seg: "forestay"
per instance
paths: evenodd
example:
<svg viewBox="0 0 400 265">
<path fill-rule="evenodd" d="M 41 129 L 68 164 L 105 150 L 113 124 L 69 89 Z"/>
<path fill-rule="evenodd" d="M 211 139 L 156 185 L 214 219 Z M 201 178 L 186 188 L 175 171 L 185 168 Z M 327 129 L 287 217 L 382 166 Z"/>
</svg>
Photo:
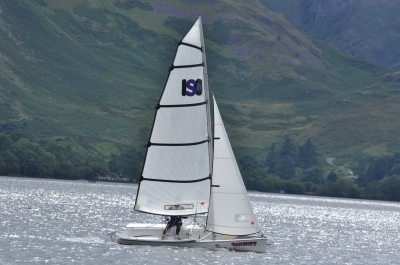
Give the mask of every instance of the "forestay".
<svg viewBox="0 0 400 265">
<path fill-rule="evenodd" d="M 250 204 L 244 184 L 222 120 L 220 114 L 217 104 L 214 97 L 214 129 L 215 133 L 214 138 L 214 155 L 212 188 L 209 212 L 207 222 L 207 230 L 221 234 L 238 235 L 247 235 L 256 233 L 260 231 L 254 213 Z"/>
<path fill-rule="evenodd" d="M 210 195 L 212 154 L 211 153 L 212 147 L 210 123 L 208 90 L 205 60 L 205 53 L 201 20 L 200 16 L 178 46 L 177 51 L 166 82 L 163 93 L 156 109 L 156 113 L 151 135 L 148 143 L 145 161 L 139 186 L 134 210 L 161 215 L 192 215 L 198 213 L 207 213 Z"/>
</svg>

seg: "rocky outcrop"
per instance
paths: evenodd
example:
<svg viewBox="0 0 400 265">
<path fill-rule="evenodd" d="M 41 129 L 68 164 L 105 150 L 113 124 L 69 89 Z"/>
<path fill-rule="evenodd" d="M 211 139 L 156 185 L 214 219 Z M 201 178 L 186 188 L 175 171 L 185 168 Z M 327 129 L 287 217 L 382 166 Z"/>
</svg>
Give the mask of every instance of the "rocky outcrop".
<svg viewBox="0 0 400 265">
<path fill-rule="evenodd" d="M 333 16 L 339 15 L 345 13 L 349 11 L 349 9 L 354 8 L 355 4 L 355 0 L 330 0 L 328 1 L 314 0 L 310 6 L 308 14 L 309 22 L 318 21 L 322 20 L 328 17 Z"/>
<path fill-rule="evenodd" d="M 394 0 L 367 1 L 353 0 L 297 0 L 285 1 L 286 4 L 271 0 L 258 0 L 272 11 L 284 14 L 286 18 L 302 31 L 328 42 L 345 52 L 353 56 L 390 69 L 400 70 L 400 49 L 398 49 L 400 42 L 400 19 L 398 15 L 400 12 L 400 1 Z"/>
<path fill-rule="evenodd" d="M 399 71 L 397 72 L 396 72 L 389 74 L 385 76 L 387 80 L 388 80 L 395 83 L 400 83 L 400 71 Z"/>
</svg>

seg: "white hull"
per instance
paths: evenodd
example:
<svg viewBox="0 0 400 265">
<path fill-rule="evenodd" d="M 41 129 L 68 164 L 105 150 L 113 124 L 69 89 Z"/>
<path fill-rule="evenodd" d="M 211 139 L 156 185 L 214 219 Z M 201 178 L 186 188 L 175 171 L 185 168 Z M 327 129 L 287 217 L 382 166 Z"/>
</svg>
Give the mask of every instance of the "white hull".
<svg viewBox="0 0 400 265">
<path fill-rule="evenodd" d="M 225 248 L 239 251 L 262 252 L 266 252 L 267 240 L 265 237 L 255 236 L 234 236 L 213 234 L 204 230 L 204 228 L 197 225 L 182 225 L 179 235 L 179 239 L 174 239 L 175 228 L 171 229 L 167 234 L 166 239 L 161 239 L 162 233 L 166 225 L 160 224 L 128 224 L 124 230 L 114 232 L 107 235 L 107 239 L 114 242 L 125 245 L 137 245 L 160 246 L 190 247 L 209 248 Z"/>
</svg>

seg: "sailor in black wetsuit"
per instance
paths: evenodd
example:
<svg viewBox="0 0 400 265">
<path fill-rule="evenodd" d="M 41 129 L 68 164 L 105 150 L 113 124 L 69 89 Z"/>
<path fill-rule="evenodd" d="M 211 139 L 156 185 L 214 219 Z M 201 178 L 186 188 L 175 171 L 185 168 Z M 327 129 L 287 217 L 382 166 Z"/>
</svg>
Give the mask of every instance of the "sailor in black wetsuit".
<svg viewBox="0 0 400 265">
<path fill-rule="evenodd" d="M 176 226 L 176 232 L 175 239 L 180 239 L 179 236 L 180 229 L 182 224 L 181 217 L 179 216 L 171 216 L 170 220 L 169 220 L 165 229 L 164 230 L 163 235 L 163 239 L 165 239 L 165 236 L 167 232 L 168 231 L 174 226 Z"/>
</svg>

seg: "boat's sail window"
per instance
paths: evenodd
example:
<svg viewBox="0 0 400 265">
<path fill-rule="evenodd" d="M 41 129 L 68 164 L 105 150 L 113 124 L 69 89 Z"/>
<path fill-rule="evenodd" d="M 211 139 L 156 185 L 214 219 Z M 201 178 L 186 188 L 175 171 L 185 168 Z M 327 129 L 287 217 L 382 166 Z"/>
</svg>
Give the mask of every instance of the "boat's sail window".
<svg viewBox="0 0 400 265">
<path fill-rule="evenodd" d="M 164 208 L 166 210 L 177 210 L 192 209 L 194 208 L 194 204 L 180 204 L 176 205 L 165 205 Z"/>
<path fill-rule="evenodd" d="M 251 215 L 249 214 L 236 214 L 235 217 L 235 221 L 238 222 L 250 222 L 251 220 Z"/>
</svg>

